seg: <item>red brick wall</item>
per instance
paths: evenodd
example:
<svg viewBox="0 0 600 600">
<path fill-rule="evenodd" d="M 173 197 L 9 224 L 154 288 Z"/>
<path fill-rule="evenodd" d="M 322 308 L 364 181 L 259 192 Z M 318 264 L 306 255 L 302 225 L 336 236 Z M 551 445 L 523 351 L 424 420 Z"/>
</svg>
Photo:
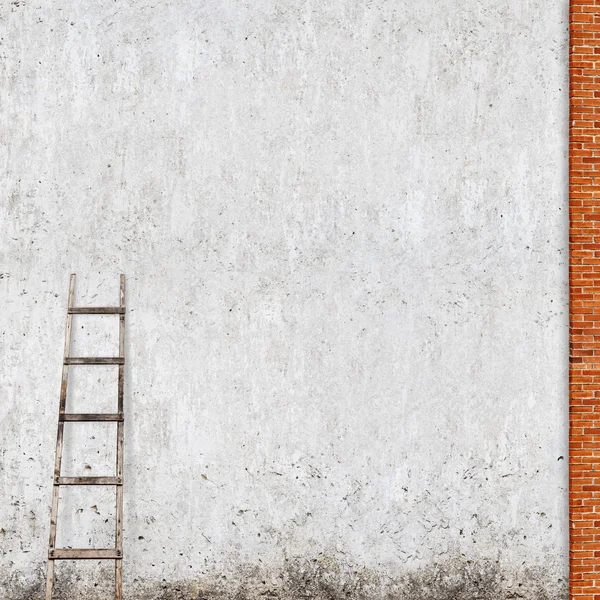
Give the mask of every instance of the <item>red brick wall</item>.
<svg viewBox="0 0 600 600">
<path fill-rule="evenodd" d="M 571 0 L 570 81 L 570 289 L 570 471 L 570 585 L 572 598 L 600 600 L 600 0 Z"/>
</svg>

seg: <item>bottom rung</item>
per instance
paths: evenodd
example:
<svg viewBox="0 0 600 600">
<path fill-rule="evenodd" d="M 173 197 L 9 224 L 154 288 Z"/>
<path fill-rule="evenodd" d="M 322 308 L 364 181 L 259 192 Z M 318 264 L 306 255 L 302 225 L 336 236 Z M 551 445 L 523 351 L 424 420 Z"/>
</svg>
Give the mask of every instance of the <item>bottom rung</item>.
<svg viewBox="0 0 600 600">
<path fill-rule="evenodd" d="M 49 551 L 49 558 L 52 559 L 122 559 L 122 551 L 115 549 L 55 549 Z"/>
</svg>

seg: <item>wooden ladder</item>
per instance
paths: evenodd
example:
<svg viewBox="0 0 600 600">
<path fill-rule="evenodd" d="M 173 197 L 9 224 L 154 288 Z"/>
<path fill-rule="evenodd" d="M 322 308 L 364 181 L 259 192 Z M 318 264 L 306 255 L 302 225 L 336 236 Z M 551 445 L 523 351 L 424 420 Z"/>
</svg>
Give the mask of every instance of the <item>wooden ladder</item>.
<svg viewBox="0 0 600 600">
<path fill-rule="evenodd" d="M 124 430 L 123 407 L 124 381 L 125 275 L 120 275 L 120 304 L 116 307 L 73 307 L 75 280 L 75 274 L 71 274 L 70 281 L 61 385 L 53 487 L 45 600 L 51 600 L 54 580 L 54 564 L 57 559 L 115 559 L 115 600 L 122 600 L 122 568 L 123 546 L 122 524 L 123 510 L 123 450 Z M 82 549 L 56 548 L 56 536 L 60 485 L 103 485 L 116 486 L 116 508 L 115 547 L 107 549 Z M 61 477 L 64 422 L 81 422 L 101 422 L 112 421 L 117 423 L 116 477 Z M 116 413 L 90 413 L 80 414 L 66 413 L 67 384 L 70 365 L 108 365 L 118 365 L 118 407 Z M 72 318 L 76 314 L 119 314 L 119 357 L 71 357 L 70 353 Z"/>
</svg>

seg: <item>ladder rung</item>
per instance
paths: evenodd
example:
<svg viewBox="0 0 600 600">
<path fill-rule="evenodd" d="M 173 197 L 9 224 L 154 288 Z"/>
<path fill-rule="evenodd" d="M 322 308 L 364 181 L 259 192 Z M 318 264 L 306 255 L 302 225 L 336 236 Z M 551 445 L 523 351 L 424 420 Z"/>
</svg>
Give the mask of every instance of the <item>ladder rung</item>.
<svg viewBox="0 0 600 600">
<path fill-rule="evenodd" d="M 122 551 L 115 549 L 56 549 L 52 550 L 49 550 L 49 559 L 118 559 L 122 558 Z"/>
<path fill-rule="evenodd" d="M 99 477 L 61 477 L 55 478 L 55 485 L 122 485 L 122 481 L 119 477 L 105 476 Z"/>
<path fill-rule="evenodd" d="M 72 307 L 68 309 L 68 314 L 125 314 L 125 307 Z"/>
<path fill-rule="evenodd" d="M 64 413 L 59 415 L 59 420 L 62 421 L 123 421 L 123 413 L 79 413 L 81 414 L 73 413 Z"/>
<path fill-rule="evenodd" d="M 64 357 L 64 365 L 92 365 L 115 364 L 119 365 L 124 364 L 124 357 Z"/>
</svg>

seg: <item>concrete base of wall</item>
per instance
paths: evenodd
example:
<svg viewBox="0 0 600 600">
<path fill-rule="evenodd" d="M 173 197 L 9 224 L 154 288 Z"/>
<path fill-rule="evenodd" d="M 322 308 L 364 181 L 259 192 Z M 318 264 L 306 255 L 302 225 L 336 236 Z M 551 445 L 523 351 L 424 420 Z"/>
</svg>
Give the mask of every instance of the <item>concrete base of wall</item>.
<svg viewBox="0 0 600 600">
<path fill-rule="evenodd" d="M 158 582 L 151 582 L 135 579 L 127 582 L 125 597 L 129 600 L 296 600 L 302 599 L 323 600 L 505 600 L 511 599 L 554 600 L 566 598 L 568 593 L 568 581 L 551 575 L 555 568 L 511 568 L 492 561 L 472 561 L 465 557 L 440 562 L 413 572 L 399 573 L 383 570 L 375 571 L 339 561 L 334 558 L 320 554 L 310 559 L 293 557 L 286 559 L 276 570 L 263 565 L 247 566 L 225 573 L 207 570 L 206 574 L 179 581 L 165 580 Z M 55 600 L 104 600 L 111 597 L 112 587 L 111 570 L 94 568 L 92 577 L 89 569 L 82 578 L 82 569 L 66 567 L 56 584 Z M 40 577 L 36 583 L 24 585 L 13 580 L 9 585 L 9 597 L 14 600 L 40 600 L 43 596 L 43 585 Z"/>
</svg>

